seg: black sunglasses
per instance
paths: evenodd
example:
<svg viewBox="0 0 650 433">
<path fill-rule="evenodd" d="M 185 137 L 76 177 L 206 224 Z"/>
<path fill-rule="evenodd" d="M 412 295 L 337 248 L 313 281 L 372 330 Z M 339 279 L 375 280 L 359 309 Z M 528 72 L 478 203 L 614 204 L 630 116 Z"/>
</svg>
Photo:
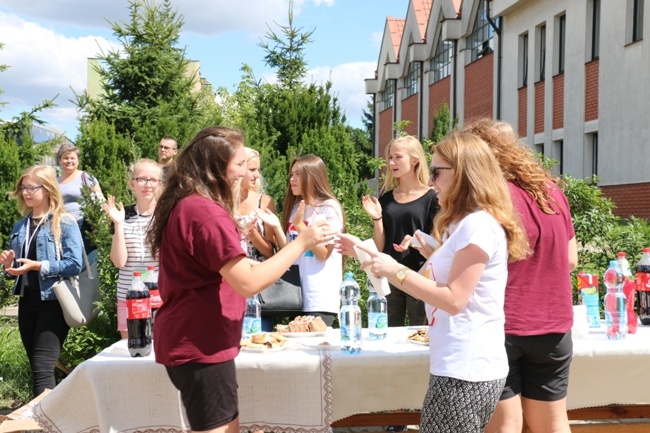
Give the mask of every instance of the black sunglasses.
<svg viewBox="0 0 650 433">
<path fill-rule="evenodd" d="M 435 181 L 438 176 L 439 175 L 438 170 L 450 170 L 453 168 L 451 167 L 445 167 L 431 166 L 430 169 L 430 177 L 432 181 Z"/>
</svg>

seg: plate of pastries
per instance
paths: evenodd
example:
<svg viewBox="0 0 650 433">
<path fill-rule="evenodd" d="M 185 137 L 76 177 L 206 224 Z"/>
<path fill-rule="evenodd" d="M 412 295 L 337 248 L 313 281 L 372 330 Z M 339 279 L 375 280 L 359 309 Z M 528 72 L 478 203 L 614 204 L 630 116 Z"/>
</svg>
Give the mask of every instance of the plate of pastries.
<svg viewBox="0 0 650 433">
<path fill-rule="evenodd" d="M 249 338 L 241 340 L 241 349 L 244 351 L 262 353 L 274 352 L 284 350 L 287 345 L 287 338 L 278 333 L 257 333 L 259 334 L 254 334 Z"/>
</svg>

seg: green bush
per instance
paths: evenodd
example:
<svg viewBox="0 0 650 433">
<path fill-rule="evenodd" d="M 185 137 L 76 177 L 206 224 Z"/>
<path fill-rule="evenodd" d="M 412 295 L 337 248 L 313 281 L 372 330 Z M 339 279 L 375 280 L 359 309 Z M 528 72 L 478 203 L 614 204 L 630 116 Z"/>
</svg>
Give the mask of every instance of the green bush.
<svg viewBox="0 0 650 433">
<path fill-rule="evenodd" d="M 22 342 L 19 334 L 17 320 L 9 317 L 0 317 L 0 408 L 16 408 L 21 406 L 30 400 L 31 392 L 31 377 L 30 368 Z"/>
</svg>

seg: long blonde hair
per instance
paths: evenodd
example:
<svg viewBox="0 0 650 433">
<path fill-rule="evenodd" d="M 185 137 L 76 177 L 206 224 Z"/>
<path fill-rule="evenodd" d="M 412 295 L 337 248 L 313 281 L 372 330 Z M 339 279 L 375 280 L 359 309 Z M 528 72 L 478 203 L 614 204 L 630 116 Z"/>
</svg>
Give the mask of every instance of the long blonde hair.
<svg viewBox="0 0 650 433">
<path fill-rule="evenodd" d="M 385 150 L 385 155 L 384 155 L 387 165 L 389 160 L 391 150 L 394 145 L 398 144 L 404 147 L 407 151 L 407 155 L 411 158 L 417 160 L 414 170 L 417 180 L 423 185 L 427 185 L 429 177 L 428 166 L 425 153 L 421 143 L 416 137 L 408 135 L 409 136 L 400 136 L 390 141 Z M 399 185 L 400 183 L 399 179 L 394 177 L 391 170 L 389 169 L 386 174 L 384 182 L 381 188 L 382 193 L 393 189 Z"/>
<path fill-rule="evenodd" d="M 530 252 L 528 239 L 512 203 L 508 187 L 496 159 L 485 142 L 475 135 L 465 132 L 453 132 L 450 136 L 436 145 L 434 151 L 453 168 L 454 177 L 451 189 L 441 204 L 441 209 L 434 219 L 434 237 L 440 242 L 444 235 L 448 235 L 450 226 L 468 214 L 480 210 L 487 212 L 503 227 L 508 243 L 509 262 L 525 258 Z"/>
<path fill-rule="evenodd" d="M 48 205 L 48 218 L 51 218 L 51 231 L 55 239 L 59 240 L 61 236 L 61 223 L 64 217 L 70 223 L 77 223 L 71 214 L 66 213 L 62 196 L 56 178 L 56 173 L 53 167 L 48 165 L 34 165 L 23 172 L 15 185 L 14 191 L 10 194 L 12 198 L 17 199 L 19 213 L 23 216 L 29 215 L 33 209 L 26 204 L 23 194 L 20 190 L 23 180 L 27 177 L 32 177 L 37 178 L 45 191 L 47 195 Z"/>
</svg>

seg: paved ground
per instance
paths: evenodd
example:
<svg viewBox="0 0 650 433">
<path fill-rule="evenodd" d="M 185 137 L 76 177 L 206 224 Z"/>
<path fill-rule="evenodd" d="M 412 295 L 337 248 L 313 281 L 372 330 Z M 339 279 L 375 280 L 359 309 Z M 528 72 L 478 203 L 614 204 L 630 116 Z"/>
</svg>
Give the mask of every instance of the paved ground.
<svg viewBox="0 0 650 433">
<path fill-rule="evenodd" d="M 1 309 L 0 310 L 0 316 L 18 317 L 17 316 L 18 310 L 18 306 L 10 306 L 12 307 L 8 307 Z"/>
</svg>

